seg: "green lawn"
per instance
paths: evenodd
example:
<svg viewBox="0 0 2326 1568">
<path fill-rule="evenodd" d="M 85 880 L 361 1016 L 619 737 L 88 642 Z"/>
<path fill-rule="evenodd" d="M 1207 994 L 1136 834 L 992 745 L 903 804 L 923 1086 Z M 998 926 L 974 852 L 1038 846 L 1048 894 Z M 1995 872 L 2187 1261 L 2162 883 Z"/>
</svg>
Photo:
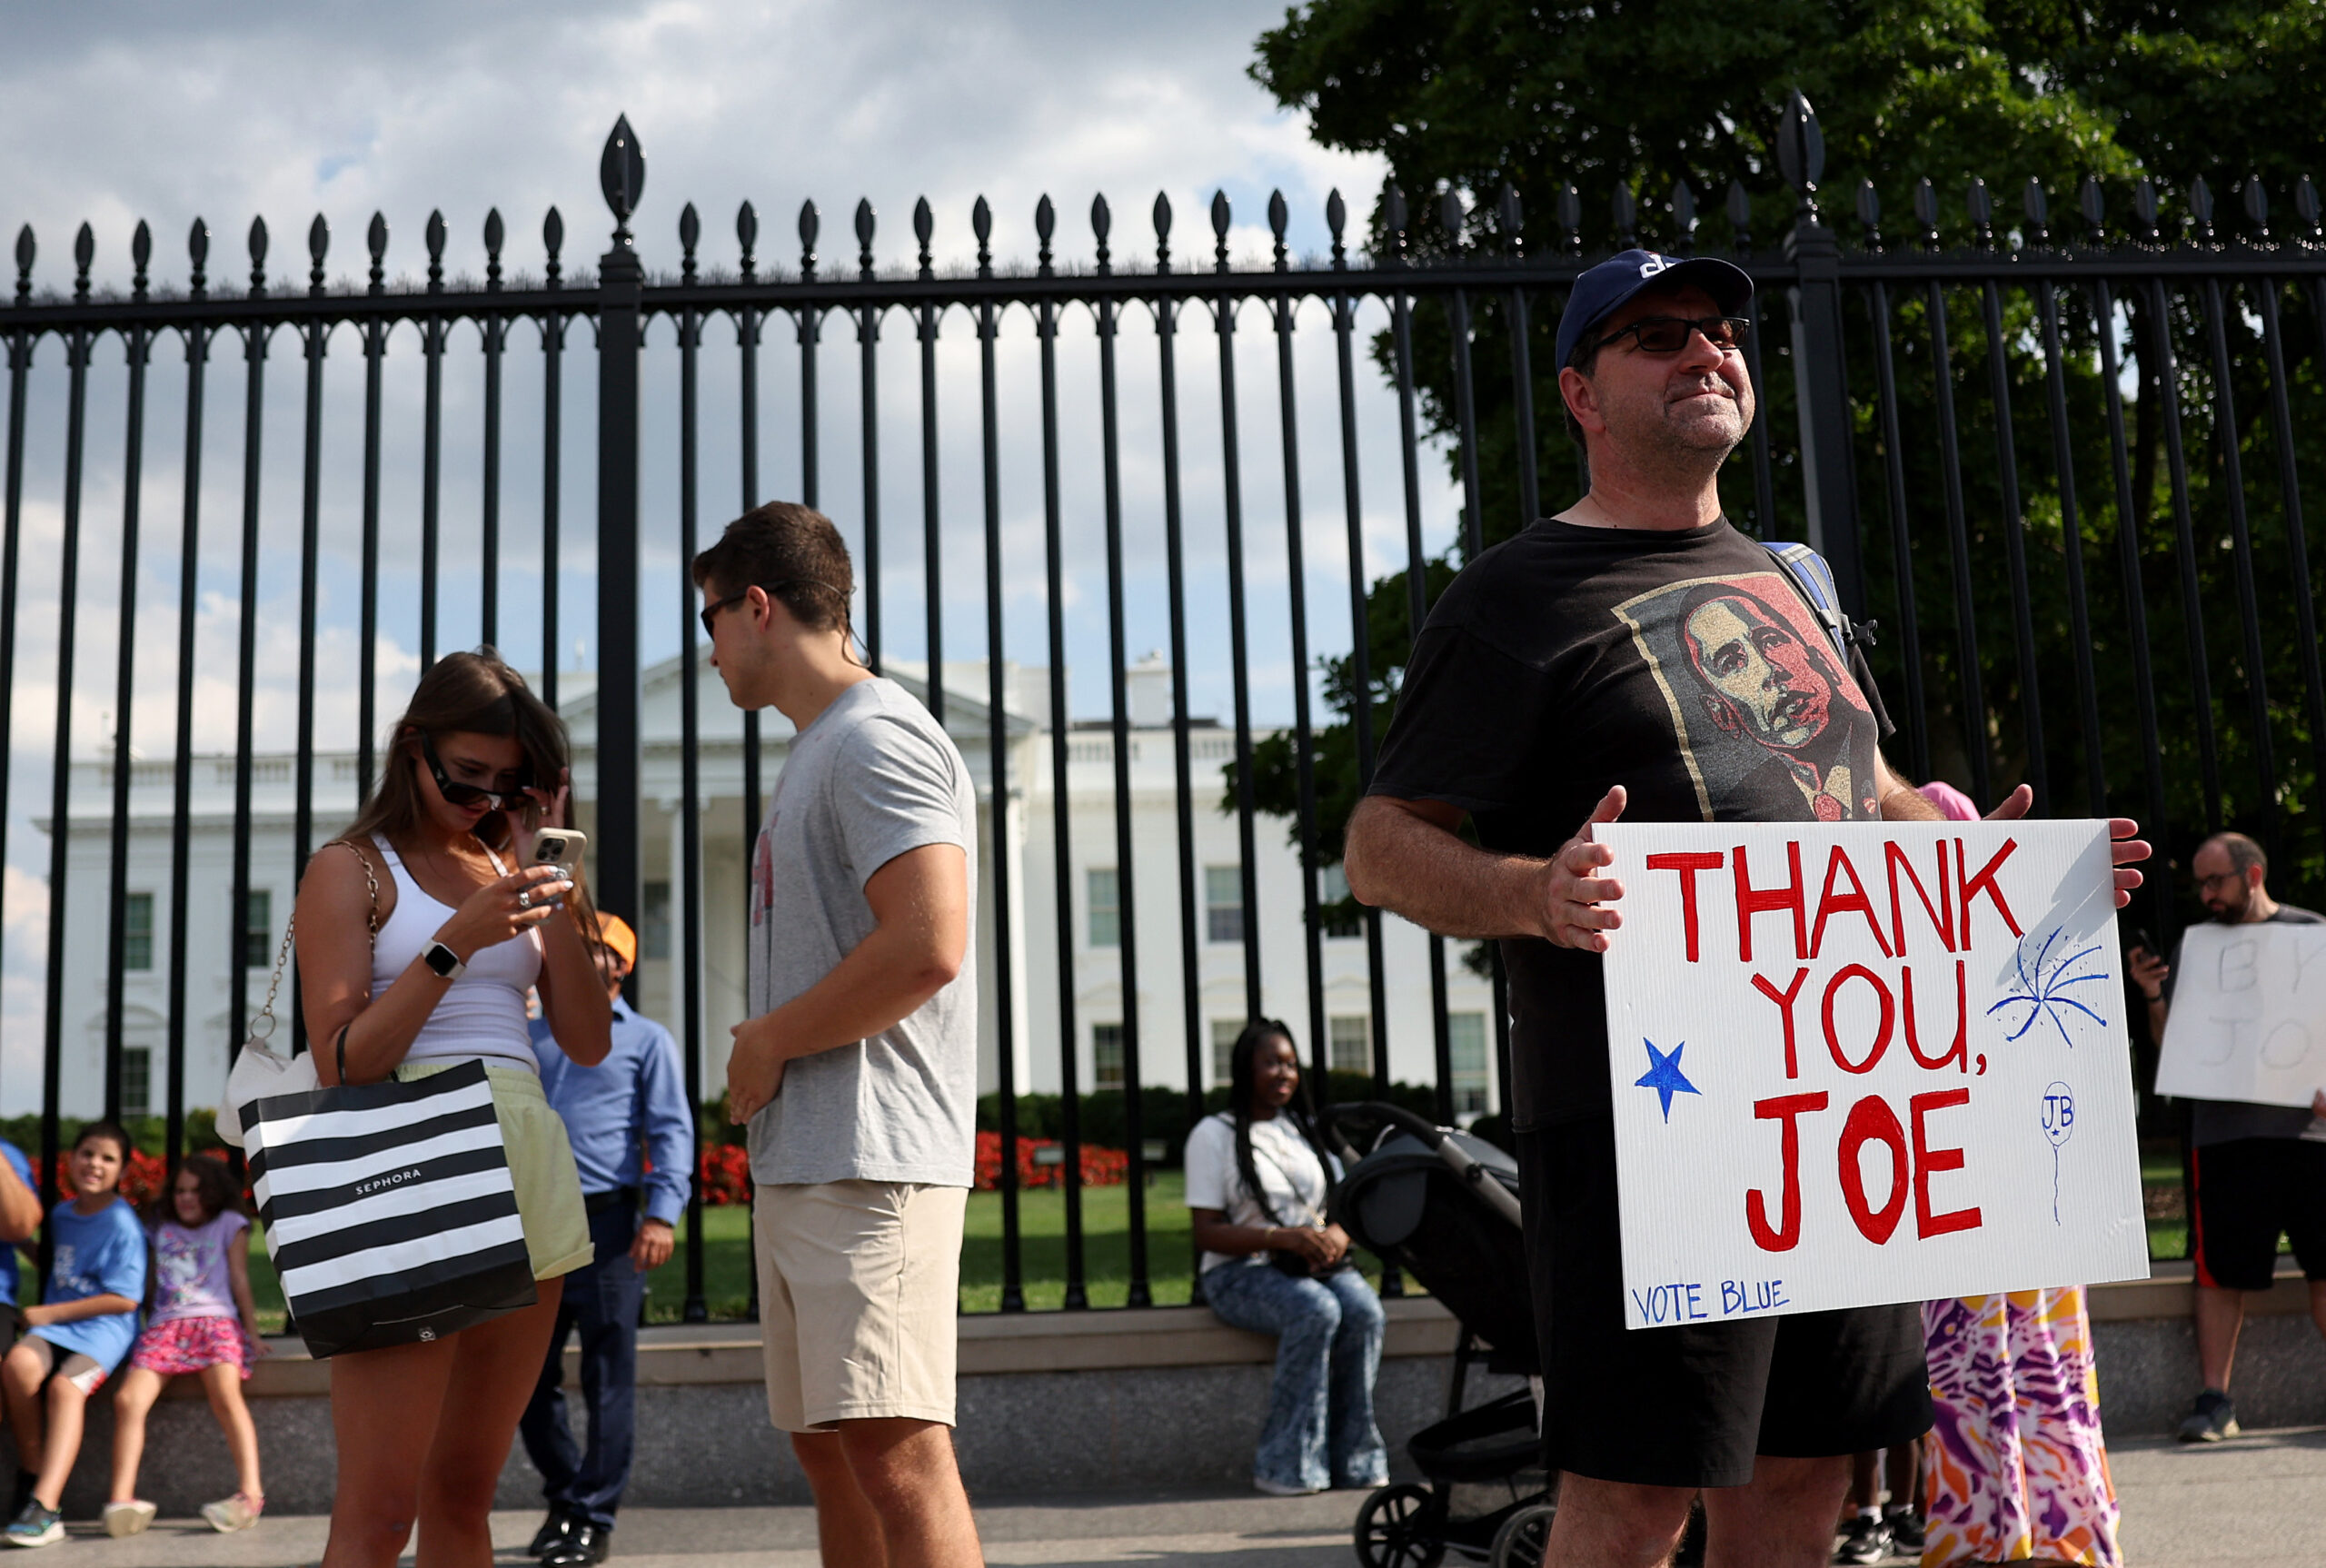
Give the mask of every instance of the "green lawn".
<svg viewBox="0 0 2326 1568">
<path fill-rule="evenodd" d="M 1146 1215 L 1151 1304 L 1176 1305 L 1188 1302 L 1194 1258 L 1181 1172 L 1156 1171 L 1147 1190 Z M 1129 1287 L 1128 1186 L 1087 1188 L 1082 1195 L 1086 1288 L 1090 1307 L 1127 1305 Z M 1056 1309 L 1064 1305 L 1066 1248 L 1064 1193 L 1052 1188 L 1019 1193 L 1022 1287 L 1029 1310 Z M 750 1210 L 741 1205 L 703 1210 L 704 1295 L 713 1319 L 740 1319 L 746 1313 L 750 1290 Z M 965 1313 L 999 1311 L 1002 1286 L 1002 1203 L 999 1192 L 973 1192 L 968 1199 L 959 1299 Z M 2143 1146 L 2142 1170 L 2151 1256 L 2178 1259 L 2187 1255 L 2188 1233 L 2178 1145 L 2167 1139 Z M 686 1296 L 686 1244 L 682 1221 L 678 1253 L 649 1278 L 648 1315 L 652 1323 L 679 1322 Z M 271 1264 L 253 1227 L 251 1275 L 262 1326 L 278 1332 L 284 1319 L 281 1295 Z M 1366 1271 L 1378 1284 L 1377 1267 Z"/>
</svg>

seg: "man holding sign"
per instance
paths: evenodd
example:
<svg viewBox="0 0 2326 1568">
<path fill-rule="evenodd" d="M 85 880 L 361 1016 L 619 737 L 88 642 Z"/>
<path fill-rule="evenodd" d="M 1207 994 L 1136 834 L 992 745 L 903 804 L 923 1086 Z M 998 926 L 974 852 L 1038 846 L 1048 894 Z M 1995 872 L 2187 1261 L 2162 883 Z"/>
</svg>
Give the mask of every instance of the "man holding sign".
<svg viewBox="0 0 2326 1568">
<path fill-rule="evenodd" d="M 2203 1389 L 2178 1433 L 2184 1441 L 2218 1441 L 2239 1432 L 2228 1391 L 2233 1357 L 2244 1315 L 2243 1292 L 2270 1289 L 2281 1231 L 2290 1236 L 2309 1283 L 2311 1315 L 2326 1333 L 2326 1126 L 2310 1107 L 2183 1095 L 2190 1109 L 2190 1208 L 2194 1219 L 2195 1326 Z M 2224 935 L 2213 928 L 2321 924 L 2318 913 L 2277 902 L 2266 890 L 2267 858 L 2260 845 L 2243 834 L 2224 831 L 2203 841 L 2191 860 L 2192 874 L 2214 926 L 2184 935 L 2172 966 L 2142 946 L 2128 954 L 2130 974 L 2147 999 L 2152 1035 L 2166 1042 L 2174 975 L 2193 944 L 2213 950 Z M 2222 1006 L 2216 986 L 2207 986 L 2206 1006 L 2174 1027 L 2160 1071 L 2160 1092 L 2176 1093 L 2202 1062 L 2232 1054 L 2209 1046 L 2234 1047 L 2244 1008 Z M 2223 966 L 2215 963 L 2201 978 L 2218 983 Z M 2293 1091 L 2318 1094 L 2312 1074 Z M 2261 966 L 2231 966 L 2254 975 L 2259 989 Z"/>
<path fill-rule="evenodd" d="M 1565 1477 L 1546 1564 L 1661 1564 L 1705 1487 L 1713 1563 L 1823 1563 L 1830 1553 L 1852 1453 L 1908 1441 L 1930 1424 L 1919 1308 L 1912 1305 L 1626 1330 L 1603 969 L 1625 888 L 1593 830 L 1621 817 L 1653 822 L 1839 822 L 1936 818 L 1935 809 L 1886 768 L 1875 742 L 1890 729 L 1863 658 L 1825 624 L 1794 570 L 1724 519 L 1716 475 L 1754 417 L 1754 392 L 1740 349 L 1753 288 L 1730 263 L 1627 251 L 1584 273 L 1560 322 L 1558 352 L 1569 430 L 1586 448 L 1592 488 L 1576 504 L 1476 558 L 1446 590 L 1418 639 L 1371 789 L 1349 825 L 1345 865 L 1355 895 L 1450 937 L 1500 938 L 1510 979 L 1517 1132 L 1533 1293 L 1545 1351 L 1546 1458 Z M 1695 1092 L 1675 1043 L 1643 1078 L 1663 1102 Z M 2024 813 L 2023 788 L 1997 814 Z M 1480 848 L 1458 837 L 1466 815 Z"/>
</svg>

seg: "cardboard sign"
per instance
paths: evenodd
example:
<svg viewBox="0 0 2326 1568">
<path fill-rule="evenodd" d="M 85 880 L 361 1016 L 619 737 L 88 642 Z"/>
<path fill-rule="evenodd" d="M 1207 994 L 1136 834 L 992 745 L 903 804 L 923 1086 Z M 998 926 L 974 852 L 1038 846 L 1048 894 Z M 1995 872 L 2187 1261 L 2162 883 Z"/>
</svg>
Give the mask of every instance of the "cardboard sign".
<svg viewBox="0 0 2326 1568">
<path fill-rule="evenodd" d="M 2144 1277 L 2149 1272 L 2105 823 L 1614 824 L 1597 830 L 1626 889 L 1605 964 L 1627 1323 L 1635 1328 Z"/>
<path fill-rule="evenodd" d="M 2210 924 L 2191 927 L 2182 935 L 2157 1077 L 2159 1094 L 2308 1107 L 2316 1090 L 2326 1086 L 2326 925 L 2262 922 L 2231 926 Z"/>
</svg>

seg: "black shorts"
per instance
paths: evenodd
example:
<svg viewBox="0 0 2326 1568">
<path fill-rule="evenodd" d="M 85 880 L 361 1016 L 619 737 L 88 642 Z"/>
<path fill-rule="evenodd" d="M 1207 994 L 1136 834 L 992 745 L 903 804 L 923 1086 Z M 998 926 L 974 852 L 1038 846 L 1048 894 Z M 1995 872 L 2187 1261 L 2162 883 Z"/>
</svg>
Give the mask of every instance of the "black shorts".
<svg viewBox="0 0 2326 1568">
<path fill-rule="evenodd" d="M 2312 1281 L 2326 1280 L 2326 1143 L 2298 1138 L 2252 1137 L 2201 1146 L 2192 1151 L 2196 1278 L 2200 1285 L 2241 1290 L 2266 1290 L 2272 1283 L 2280 1233 L 2287 1234 L 2305 1275 Z"/>
<path fill-rule="evenodd" d="M 1753 1478 L 1754 1456 L 1810 1457 L 1846 1454 L 1902 1444 L 1927 1431 L 1933 1423 L 1919 1304 L 1636 1330 L 1625 1327 L 1613 1122 L 1604 1118 L 1552 1126 L 1518 1136 L 1528 1267 L 1545 1366 L 1545 1447 L 1549 1467 L 1615 1482 L 1687 1487 L 1743 1485 Z"/>
</svg>

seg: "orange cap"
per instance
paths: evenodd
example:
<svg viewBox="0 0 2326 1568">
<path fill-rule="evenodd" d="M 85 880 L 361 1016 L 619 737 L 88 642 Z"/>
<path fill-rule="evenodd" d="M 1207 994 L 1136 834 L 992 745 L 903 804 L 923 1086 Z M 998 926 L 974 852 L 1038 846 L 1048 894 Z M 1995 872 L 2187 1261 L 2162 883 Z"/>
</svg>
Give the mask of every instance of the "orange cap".
<svg viewBox="0 0 2326 1568">
<path fill-rule="evenodd" d="M 626 965 L 635 965 L 638 948 L 637 938 L 631 926 L 616 915 L 601 912 L 598 916 L 601 940 Z"/>
</svg>

